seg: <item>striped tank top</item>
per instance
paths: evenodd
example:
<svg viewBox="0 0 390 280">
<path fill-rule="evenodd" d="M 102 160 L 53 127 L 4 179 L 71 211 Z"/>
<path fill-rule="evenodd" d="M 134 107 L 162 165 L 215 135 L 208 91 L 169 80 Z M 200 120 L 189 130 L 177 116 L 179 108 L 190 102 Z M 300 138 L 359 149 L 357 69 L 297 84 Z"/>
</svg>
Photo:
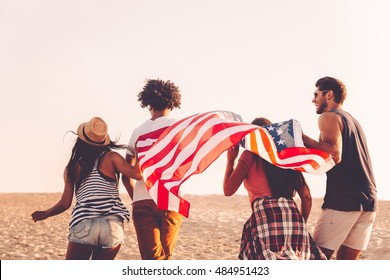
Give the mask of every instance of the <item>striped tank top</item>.
<svg viewBox="0 0 390 280">
<path fill-rule="evenodd" d="M 120 217 L 124 220 L 129 221 L 130 214 L 128 210 L 122 202 L 119 196 L 118 183 L 118 178 L 114 180 L 105 176 L 99 172 L 98 167 L 99 160 L 105 154 L 103 154 L 97 158 L 94 167 L 91 172 L 81 183 L 76 193 L 76 204 L 72 212 L 72 217 L 69 226 L 71 228 L 86 219 L 94 218 L 109 215 L 115 215 Z"/>
</svg>

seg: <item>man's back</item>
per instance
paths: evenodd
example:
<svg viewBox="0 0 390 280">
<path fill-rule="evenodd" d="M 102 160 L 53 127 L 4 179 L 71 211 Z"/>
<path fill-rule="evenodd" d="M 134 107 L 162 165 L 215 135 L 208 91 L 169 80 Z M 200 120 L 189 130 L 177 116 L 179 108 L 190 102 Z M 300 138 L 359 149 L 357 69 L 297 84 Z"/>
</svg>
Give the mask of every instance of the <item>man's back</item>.
<svg viewBox="0 0 390 280">
<path fill-rule="evenodd" d="M 375 211 L 377 206 L 376 191 L 375 181 L 365 135 L 358 121 L 348 113 L 340 109 L 336 109 L 331 111 L 337 114 L 341 117 L 343 123 L 342 140 L 342 158 L 340 163 L 327 172 L 327 184 L 323 207 L 343 211 Z"/>
</svg>

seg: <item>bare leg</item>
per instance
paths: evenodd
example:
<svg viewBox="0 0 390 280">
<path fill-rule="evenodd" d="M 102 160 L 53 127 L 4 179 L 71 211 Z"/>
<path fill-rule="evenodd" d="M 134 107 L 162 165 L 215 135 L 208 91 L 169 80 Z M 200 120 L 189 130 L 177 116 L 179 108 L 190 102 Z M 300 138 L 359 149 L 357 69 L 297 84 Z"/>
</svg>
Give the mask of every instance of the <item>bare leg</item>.
<svg viewBox="0 0 390 280">
<path fill-rule="evenodd" d="M 94 250 L 93 252 L 92 259 L 95 260 L 114 260 L 120 249 L 121 245 L 120 243 L 119 245 L 118 245 L 114 247 L 105 249 L 99 248 Z"/>
<path fill-rule="evenodd" d="M 322 252 L 324 253 L 328 260 L 330 260 L 334 252 L 334 250 L 332 250 L 324 248 L 321 247 Z"/>
<path fill-rule="evenodd" d="M 67 249 L 66 260 L 89 260 L 91 255 L 94 248 L 93 246 L 76 243 L 70 241 L 69 240 Z"/>
<path fill-rule="evenodd" d="M 350 248 L 347 247 L 342 245 L 339 249 L 337 253 L 337 259 L 340 260 L 356 260 L 359 258 L 361 251 Z"/>
</svg>

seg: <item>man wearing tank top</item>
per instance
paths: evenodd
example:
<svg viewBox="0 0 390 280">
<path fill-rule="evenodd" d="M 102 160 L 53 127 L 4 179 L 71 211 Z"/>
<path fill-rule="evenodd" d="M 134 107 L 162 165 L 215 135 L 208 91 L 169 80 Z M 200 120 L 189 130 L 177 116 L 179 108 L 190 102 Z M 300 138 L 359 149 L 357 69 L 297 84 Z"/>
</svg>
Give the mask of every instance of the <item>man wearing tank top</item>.
<svg viewBox="0 0 390 280">
<path fill-rule="evenodd" d="M 340 80 L 330 77 L 324 77 L 315 82 L 316 89 L 312 101 L 316 107 L 316 113 L 319 114 L 318 124 L 320 132 L 319 142 L 303 134 L 303 140 L 306 147 L 322 150 L 331 154 L 336 164 L 332 169 L 327 172 L 326 191 L 321 213 L 316 223 L 313 236 L 314 240 L 321 248 L 329 260 L 337 250 L 336 259 L 354 260 L 359 258 L 361 251 L 366 249 L 368 244 L 376 214 L 377 206 L 376 186 L 365 134 L 358 121 L 350 114 L 342 109 L 342 105 L 346 97 L 346 87 Z"/>
</svg>

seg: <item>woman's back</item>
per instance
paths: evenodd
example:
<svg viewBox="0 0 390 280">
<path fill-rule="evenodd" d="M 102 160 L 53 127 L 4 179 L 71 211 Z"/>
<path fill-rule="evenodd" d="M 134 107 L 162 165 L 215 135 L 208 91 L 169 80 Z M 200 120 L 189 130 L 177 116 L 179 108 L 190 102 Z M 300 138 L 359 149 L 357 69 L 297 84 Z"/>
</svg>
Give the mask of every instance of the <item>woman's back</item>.
<svg viewBox="0 0 390 280">
<path fill-rule="evenodd" d="M 243 182 L 243 184 L 248 193 L 249 199 L 251 203 L 258 198 L 264 198 L 262 197 L 272 196 L 272 192 L 265 174 L 261 158 L 249 151 L 245 150 L 240 157 L 239 161 L 244 162 L 248 168 L 248 172 Z"/>
<path fill-rule="evenodd" d="M 114 174 L 109 174 L 110 169 L 114 170 L 114 165 L 109 156 L 110 152 L 103 152 L 95 161 L 95 163 L 91 171 L 86 178 L 81 181 L 76 191 L 76 205 L 72 212 L 72 219 L 70 223 L 70 227 L 77 225 L 80 222 L 86 219 L 102 216 L 113 215 L 121 216 L 123 220 L 128 220 L 130 215 L 128 210 L 120 199 L 118 187 L 118 177 L 113 170 Z M 104 165 L 106 168 L 101 169 L 99 165 Z"/>
</svg>

